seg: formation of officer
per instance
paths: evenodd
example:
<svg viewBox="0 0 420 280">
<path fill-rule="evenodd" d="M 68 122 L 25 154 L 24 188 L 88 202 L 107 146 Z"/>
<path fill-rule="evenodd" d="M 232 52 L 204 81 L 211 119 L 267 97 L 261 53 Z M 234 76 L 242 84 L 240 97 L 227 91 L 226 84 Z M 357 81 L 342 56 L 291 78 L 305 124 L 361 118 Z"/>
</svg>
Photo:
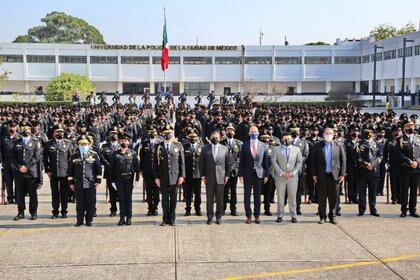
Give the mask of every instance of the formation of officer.
<svg viewBox="0 0 420 280">
<path fill-rule="evenodd" d="M 120 215 L 119 225 L 130 225 L 132 217 L 132 196 L 135 180 L 142 181 L 148 216 L 157 216 L 162 210 L 162 225 L 175 225 L 178 193 L 182 192 L 186 215 L 202 216 L 205 208 L 208 224 L 221 222 L 223 215 L 238 216 L 238 181 L 244 186 L 243 203 L 246 223 L 261 223 L 261 215 L 271 216 L 272 203 L 277 202 L 277 222 L 283 221 L 285 204 L 288 204 L 293 224 L 302 212 L 301 203 L 319 203 L 318 213 L 320 222 L 336 223 L 336 217 L 341 215 L 340 202 L 358 204 L 358 216 L 364 216 L 368 205 L 370 215 L 379 216 L 376 206 L 376 197 L 384 195 L 389 175 L 391 203 L 401 205 L 401 217 L 418 217 L 416 207 L 419 183 L 420 140 L 416 115 L 402 114 L 398 116 L 391 110 L 370 114 L 354 106 L 264 105 L 237 95 L 234 101 L 222 102 L 212 93 L 206 106 L 198 102 L 193 106 L 187 103 L 184 96 L 176 107 L 173 98 L 158 102 L 153 107 L 146 95 L 143 104 L 137 104 L 134 98 L 127 104 L 122 104 L 117 93 L 112 106 L 106 103 L 82 105 L 78 101 L 74 106 L 26 105 L 0 105 L 0 153 L 4 199 L 4 203 L 17 204 L 18 214 L 14 220 L 23 219 L 25 214 L 25 198 L 29 195 L 29 212 L 32 220 L 37 219 L 38 209 L 37 191 L 42 185 L 43 174 L 48 178 L 51 190 L 52 219 L 67 217 L 69 203 L 76 202 L 77 225 L 91 225 L 96 212 L 96 190 L 100 187 L 103 171 L 110 207 L 110 216 Z M 201 205 L 205 191 L 206 207 Z"/>
</svg>

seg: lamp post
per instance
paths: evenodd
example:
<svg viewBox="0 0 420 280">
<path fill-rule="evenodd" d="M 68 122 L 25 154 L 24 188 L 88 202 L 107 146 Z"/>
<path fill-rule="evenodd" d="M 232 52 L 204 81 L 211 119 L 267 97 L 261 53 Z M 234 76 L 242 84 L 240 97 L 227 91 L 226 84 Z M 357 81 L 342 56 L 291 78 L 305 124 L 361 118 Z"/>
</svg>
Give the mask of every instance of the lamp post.
<svg viewBox="0 0 420 280">
<path fill-rule="evenodd" d="M 376 97 L 376 76 L 377 52 L 378 49 L 383 49 L 383 47 L 377 46 L 375 43 L 374 48 L 374 55 L 373 59 L 374 59 L 373 79 L 373 107 L 375 107 Z"/>
<path fill-rule="evenodd" d="M 411 40 L 404 37 L 403 39 L 403 43 L 402 66 L 402 78 L 401 85 L 402 103 L 402 107 L 404 107 L 405 88 L 405 73 L 406 55 L 406 43 L 409 42 L 414 42 L 414 40 Z"/>
</svg>

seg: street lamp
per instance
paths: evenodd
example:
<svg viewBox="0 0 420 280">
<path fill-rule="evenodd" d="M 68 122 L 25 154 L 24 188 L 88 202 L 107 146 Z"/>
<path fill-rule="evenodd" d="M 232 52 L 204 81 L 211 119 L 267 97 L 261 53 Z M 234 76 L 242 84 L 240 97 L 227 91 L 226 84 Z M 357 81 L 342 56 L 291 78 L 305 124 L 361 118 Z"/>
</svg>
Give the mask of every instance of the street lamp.
<svg viewBox="0 0 420 280">
<path fill-rule="evenodd" d="M 375 43 L 374 48 L 374 62 L 373 79 L 373 107 L 375 107 L 376 95 L 376 72 L 377 54 L 377 49 L 383 49 L 383 47 L 377 46 Z"/>
<path fill-rule="evenodd" d="M 403 50 L 402 59 L 403 57 L 402 66 L 402 80 L 401 84 L 402 102 L 402 107 L 404 107 L 405 88 L 405 73 L 406 55 L 406 43 L 409 42 L 414 42 L 414 40 L 411 40 L 404 37 L 403 40 Z"/>
</svg>

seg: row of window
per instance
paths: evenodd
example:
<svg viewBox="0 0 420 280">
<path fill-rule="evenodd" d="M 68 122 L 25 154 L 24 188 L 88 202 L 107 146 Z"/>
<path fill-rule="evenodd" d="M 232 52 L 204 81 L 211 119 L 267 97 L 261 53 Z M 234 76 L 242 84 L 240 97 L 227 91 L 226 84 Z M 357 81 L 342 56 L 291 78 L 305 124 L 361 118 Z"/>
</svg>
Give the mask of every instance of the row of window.
<svg viewBox="0 0 420 280">
<path fill-rule="evenodd" d="M 374 54 L 361 56 L 334 56 L 334 64 L 353 64 L 368 63 L 374 60 Z M 376 61 L 395 59 L 398 55 L 400 59 L 403 55 L 403 48 L 396 50 L 392 50 L 376 53 Z M 149 64 L 150 60 L 148 56 L 121 56 L 121 64 Z M 27 63 L 55 63 L 55 55 L 27 55 Z M 90 56 L 90 64 L 118 64 L 118 56 Z M 204 65 L 213 63 L 212 57 L 183 57 L 183 63 L 189 65 Z M 329 56 L 304 56 L 304 64 L 331 64 L 333 59 Z M 87 56 L 59 56 L 59 63 L 66 64 L 87 64 Z M 244 64 L 273 64 L 272 57 L 244 57 Z M 243 64 L 242 57 L 215 57 L 214 64 Z M 302 64 L 302 57 L 275 57 L 274 64 Z M 23 55 L 0 55 L 0 62 L 13 63 L 23 63 Z M 169 64 L 180 64 L 180 57 L 169 57 Z M 409 57 L 413 55 L 413 47 L 406 47 L 405 56 Z M 152 64 L 160 64 L 161 57 L 152 57 Z M 420 55 L 420 45 L 414 46 L 414 55 Z"/>
</svg>

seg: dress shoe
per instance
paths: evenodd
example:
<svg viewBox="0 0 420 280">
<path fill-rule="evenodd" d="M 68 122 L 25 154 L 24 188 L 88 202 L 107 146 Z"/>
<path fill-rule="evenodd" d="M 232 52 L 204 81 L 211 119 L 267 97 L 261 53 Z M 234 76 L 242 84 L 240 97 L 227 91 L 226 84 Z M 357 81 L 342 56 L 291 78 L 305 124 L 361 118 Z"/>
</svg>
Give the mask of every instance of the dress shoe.
<svg viewBox="0 0 420 280">
<path fill-rule="evenodd" d="M 172 221 L 170 222 L 169 223 L 170 226 L 175 226 L 175 221 Z"/>
<path fill-rule="evenodd" d="M 97 213 L 95 213 L 97 212 L 93 213 L 93 217 L 97 217 Z"/>
<path fill-rule="evenodd" d="M 197 216 L 202 216 L 202 212 L 200 211 L 196 211 L 195 214 Z"/>
<path fill-rule="evenodd" d="M 358 216 L 361 217 L 362 215 L 363 217 L 364 213 L 358 213 L 357 217 Z"/>
<path fill-rule="evenodd" d="M 153 216 L 158 216 L 158 211 L 154 210 L 156 211 L 153 211 Z"/>
<path fill-rule="evenodd" d="M 191 214 L 191 212 L 190 211 L 186 211 L 185 214 L 185 216 L 190 216 Z"/>
<path fill-rule="evenodd" d="M 311 200 L 308 200 L 306 204 L 312 204 Z"/>
<path fill-rule="evenodd" d="M 75 227 L 79 227 L 84 223 L 79 222 L 78 221 L 75 225 Z"/>
<path fill-rule="evenodd" d="M 117 225 L 120 226 L 121 226 L 125 224 L 125 222 L 124 218 L 120 218 L 120 219 Z"/>
<path fill-rule="evenodd" d="M 206 223 L 207 225 L 211 225 L 212 224 L 212 220 L 208 219 Z"/>
<path fill-rule="evenodd" d="M 408 216 L 407 215 L 406 213 L 402 213 L 401 212 L 400 217 L 404 218 Z"/>
<path fill-rule="evenodd" d="M 336 219 L 332 218 L 334 219 L 331 219 L 329 220 L 331 224 L 335 224 L 333 225 L 337 224 Z"/>
<path fill-rule="evenodd" d="M 297 209 L 297 215 L 302 215 L 302 213 L 300 209 Z"/>
<path fill-rule="evenodd" d="M 318 224 L 323 224 L 326 222 L 324 221 L 326 220 L 322 219 L 318 221 Z"/>
<path fill-rule="evenodd" d="M 265 211 L 264 214 L 266 216 L 272 216 L 272 213 L 269 211 Z"/>
<path fill-rule="evenodd" d="M 246 220 L 246 224 L 251 224 L 252 220 L 251 221 L 251 217 L 248 217 Z"/>
<path fill-rule="evenodd" d="M 126 221 L 125 225 L 126 224 L 128 226 L 130 226 L 132 224 L 131 219 L 132 218 L 127 218 Z"/>
<path fill-rule="evenodd" d="M 37 218 L 37 214 L 33 214 L 33 216 L 32 214 L 30 220 L 36 220 Z"/>
<path fill-rule="evenodd" d="M 277 223 L 280 223 L 284 220 L 280 217 L 278 217 L 276 220 Z"/>
<path fill-rule="evenodd" d="M 394 200 L 390 203 L 394 205 L 396 204 L 396 201 Z"/>
<path fill-rule="evenodd" d="M 116 216 L 116 212 L 112 211 L 109 215 L 109 217 L 112 217 Z"/>
<path fill-rule="evenodd" d="M 293 217 L 291 219 L 292 224 L 293 223 L 297 223 L 297 219 Z"/>
<path fill-rule="evenodd" d="M 255 221 L 256 224 L 260 224 L 261 222 L 259 217 L 257 217 L 256 216 Z"/>
<path fill-rule="evenodd" d="M 61 218 L 66 219 L 67 218 L 67 214 L 65 213 L 64 212 L 61 216 Z"/>
<path fill-rule="evenodd" d="M 51 216 L 51 219 L 57 219 L 58 217 L 58 215 L 54 214 Z"/>
<path fill-rule="evenodd" d="M 9 201 L 8 199 L 7 204 L 13 204 L 16 202 L 12 199 L 10 200 Z"/>
<path fill-rule="evenodd" d="M 91 227 L 92 226 L 92 222 L 88 222 L 87 221 L 86 226 Z"/>
<path fill-rule="evenodd" d="M 410 216 L 417 218 L 419 218 L 419 216 L 415 211 L 414 213 L 410 213 Z"/>
<path fill-rule="evenodd" d="M 147 214 L 147 216 L 152 216 L 153 215 L 153 211 L 148 211 Z"/>
<path fill-rule="evenodd" d="M 233 216 L 238 216 L 238 215 L 237 211 L 231 211 L 230 215 Z"/>
<path fill-rule="evenodd" d="M 13 220 L 17 221 L 24 218 L 25 217 L 24 214 L 19 214 L 13 218 L 15 219 Z"/>
<path fill-rule="evenodd" d="M 221 223 L 221 219 L 216 219 L 216 224 L 220 225 Z"/>
<path fill-rule="evenodd" d="M 163 222 L 159 225 L 162 226 L 166 226 L 166 222 L 162 221 Z"/>
<path fill-rule="evenodd" d="M 342 215 L 341 212 L 336 212 L 336 216 L 341 216 Z"/>
<path fill-rule="evenodd" d="M 379 214 L 375 212 L 376 213 L 371 213 L 371 215 L 376 217 L 380 217 L 380 214 Z"/>
</svg>

